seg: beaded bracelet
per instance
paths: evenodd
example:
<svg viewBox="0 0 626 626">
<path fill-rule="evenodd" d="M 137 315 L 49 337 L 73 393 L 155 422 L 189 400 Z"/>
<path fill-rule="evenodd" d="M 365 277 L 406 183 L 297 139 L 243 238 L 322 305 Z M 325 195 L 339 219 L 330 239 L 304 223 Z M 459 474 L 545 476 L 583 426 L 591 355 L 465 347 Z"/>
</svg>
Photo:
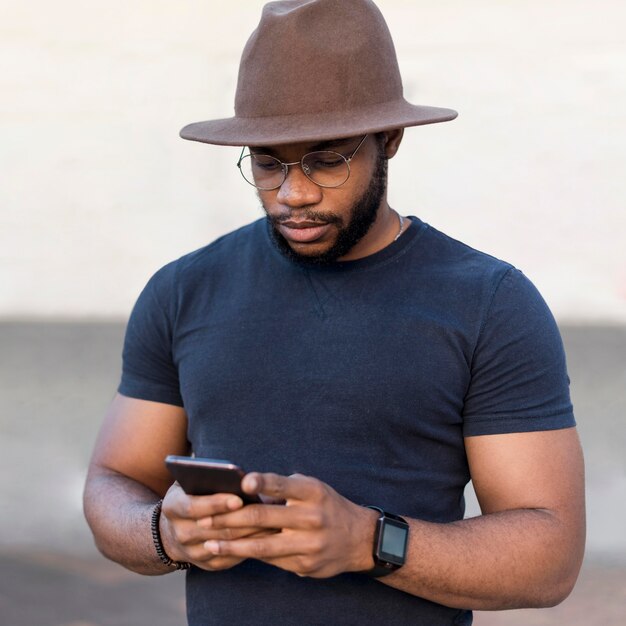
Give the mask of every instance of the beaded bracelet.
<svg viewBox="0 0 626 626">
<path fill-rule="evenodd" d="M 185 562 L 173 561 L 166 553 L 163 546 L 161 538 L 159 524 L 162 505 L 163 500 L 162 499 L 157 502 L 153 510 L 151 521 L 151 530 L 153 541 L 157 555 L 163 564 L 170 567 L 173 567 L 177 570 L 189 570 L 192 564 Z"/>
</svg>

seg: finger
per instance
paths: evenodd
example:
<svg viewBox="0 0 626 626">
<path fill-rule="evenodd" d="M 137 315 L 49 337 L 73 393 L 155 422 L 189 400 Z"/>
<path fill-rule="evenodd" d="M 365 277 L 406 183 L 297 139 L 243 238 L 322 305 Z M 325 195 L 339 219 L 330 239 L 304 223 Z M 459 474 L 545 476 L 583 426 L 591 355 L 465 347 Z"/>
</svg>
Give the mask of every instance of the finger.
<svg viewBox="0 0 626 626">
<path fill-rule="evenodd" d="M 242 480 L 241 486 L 245 492 L 254 495 L 262 494 L 278 500 L 310 500 L 320 495 L 323 485 L 320 480 L 299 474 L 294 474 L 288 477 L 272 473 L 262 473 L 254 472 L 246 475 Z"/>
<path fill-rule="evenodd" d="M 243 501 L 238 496 L 231 494 L 216 494 L 205 496 L 191 496 L 185 493 L 176 482 L 168 491 L 163 501 L 162 511 L 170 519 L 174 518 L 191 519 L 195 520 L 208 517 L 214 515 L 236 510 L 243 506 Z"/>
<path fill-rule="evenodd" d="M 259 494 L 259 498 L 263 504 L 278 504 L 283 505 L 287 502 L 284 499 L 274 498 L 263 494 Z"/>
<path fill-rule="evenodd" d="M 232 540 L 260 534 L 267 534 L 273 531 L 269 529 L 260 529 L 256 527 L 244 528 L 246 527 L 240 528 L 226 527 L 222 528 L 204 527 L 200 526 L 200 522 L 198 522 L 198 531 L 197 536 L 200 543 L 212 539 Z"/>
<path fill-rule="evenodd" d="M 179 555 L 175 560 L 190 560 L 180 557 L 181 552 L 188 552 L 196 546 L 202 546 L 206 540 L 233 540 L 245 537 L 265 535 L 273 533 L 278 531 L 268 529 L 248 528 L 234 528 L 212 529 L 201 528 L 194 520 L 176 520 L 172 522 L 167 521 L 162 533 L 162 538 L 165 542 L 170 553 Z M 206 553 L 202 550 L 195 555 L 201 555 Z"/>
<path fill-rule="evenodd" d="M 213 516 L 210 522 L 210 527 L 217 530 L 227 528 L 286 529 L 317 530 L 323 526 L 324 514 L 322 508 L 300 506 L 268 505 L 249 505 L 237 511 Z"/>
<path fill-rule="evenodd" d="M 210 571 L 216 569 L 221 569 L 231 567 L 245 559 L 239 557 L 222 555 L 218 556 L 208 553 L 204 545 L 201 543 L 188 548 L 185 556 L 184 561 L 189 562 L 200 568 Z"/>
<path fill-rule="evenodd" d="M 252 558 L 262 560 L 274 559 L 299 554 L 306 548 L 302 540 L 292 535 L 277 534 L 268 536 L 245 538 L 234 541 L 211 540 L 204 543 L 204 547 L 209 554 L 216 556 L 226 556 L 242 558 Z"/>
<path fill-rule="evenodd" d="M 208 571 L 220 571 L 230 569 L 246 559 L 236 557 L 213 557 L 208 560 L 206 560 L 193 564 Z"/>
</svg>

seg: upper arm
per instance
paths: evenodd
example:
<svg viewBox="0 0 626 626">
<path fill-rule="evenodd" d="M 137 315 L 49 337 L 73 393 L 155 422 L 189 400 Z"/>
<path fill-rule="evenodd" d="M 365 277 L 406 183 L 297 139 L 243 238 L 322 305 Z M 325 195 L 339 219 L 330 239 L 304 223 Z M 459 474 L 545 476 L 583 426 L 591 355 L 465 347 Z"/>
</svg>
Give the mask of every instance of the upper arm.
<svg viewBox="0 0 626 626">
<path fill-rule="evenodd" d="M 169 454 L 188 454 L 189 446 L 186 435 L 187 421 L 185 410 L 178 406 L 126 397 L 118 393 L 109 407 L 95 445 L 90 468 L 91 473 L 104 470 L 118 473 L 128 477 L 150 488 L 158 494 L 164 494 L 173 481 L 164 464 L 164 458 Z"/>
<path fill-rule="evenodd" d="M 516 509 L 543 509 L 554 515 L 562 525 L 568 545 L 582 555 L 585 534 L 584 467 L 581 447 L 575 427 L 567 429 L 469 437 L 464 440 L 473 484 L 481 509 L 484 514 Z"/>
<path fill-rule="evenodd" d="M 470 384 L 464 399 L 463 414 L 464 437 L 564 429 L 576 425 L 570 397 L 565 355 L 558 327 L 546 303 L 532 283 L 518 270 L 511 268 L 498 283 L 487 310 L 471 356 L 470 367 Z"/>
</svg>

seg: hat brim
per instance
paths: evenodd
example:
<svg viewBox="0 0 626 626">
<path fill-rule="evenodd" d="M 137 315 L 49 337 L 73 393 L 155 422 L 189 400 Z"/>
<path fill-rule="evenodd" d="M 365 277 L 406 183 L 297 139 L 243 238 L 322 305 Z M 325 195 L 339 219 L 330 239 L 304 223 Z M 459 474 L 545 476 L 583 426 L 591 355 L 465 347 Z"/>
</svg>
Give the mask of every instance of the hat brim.
<svg viewBox="0 0 626 626">
<path fill-rule="evenodd" d="M 236 117 L 192 123 L 184 127 L 179 133 L 182 138 L 189 140 L 212 144 L 230 146 L 272 146 L 291 143 L 315 141 L 323 141 L 368 134 L 400 128 L 450 121 L 456 118 L 458 113 L 451 109 L 427 106 L 413 105 L 403 99 L 398 101 L 384 103 L 351 111 L 249 118 Z"/>
</svg>

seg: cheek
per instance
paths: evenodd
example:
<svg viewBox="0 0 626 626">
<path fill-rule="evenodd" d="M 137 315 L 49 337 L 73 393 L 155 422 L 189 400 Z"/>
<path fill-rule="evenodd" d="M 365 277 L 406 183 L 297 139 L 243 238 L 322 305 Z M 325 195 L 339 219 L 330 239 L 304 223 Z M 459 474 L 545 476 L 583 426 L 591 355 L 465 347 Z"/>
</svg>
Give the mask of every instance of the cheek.
<svg viewBox="0 0 626 626">
<path fill-rule="evenodd" d="M 272 207 L 276 205 L 276 192 L 263 191 L 257 190 L 256 196 L 260 202 L 262 207 L 266 213 L 271 212 Z"/>
<path fill-rule="evenodd" d="M 332 215 L 340 222 L 342 227 L 347 226 L 351 220 L 351 216 L 354 203 L 357 199 L 357 195 L 351 190 L 343 189 L 336 189 L 331 193 L 327 193 L 324 202 L 318 207 L 314 208 L 321 213 Z"/>
</svg>

